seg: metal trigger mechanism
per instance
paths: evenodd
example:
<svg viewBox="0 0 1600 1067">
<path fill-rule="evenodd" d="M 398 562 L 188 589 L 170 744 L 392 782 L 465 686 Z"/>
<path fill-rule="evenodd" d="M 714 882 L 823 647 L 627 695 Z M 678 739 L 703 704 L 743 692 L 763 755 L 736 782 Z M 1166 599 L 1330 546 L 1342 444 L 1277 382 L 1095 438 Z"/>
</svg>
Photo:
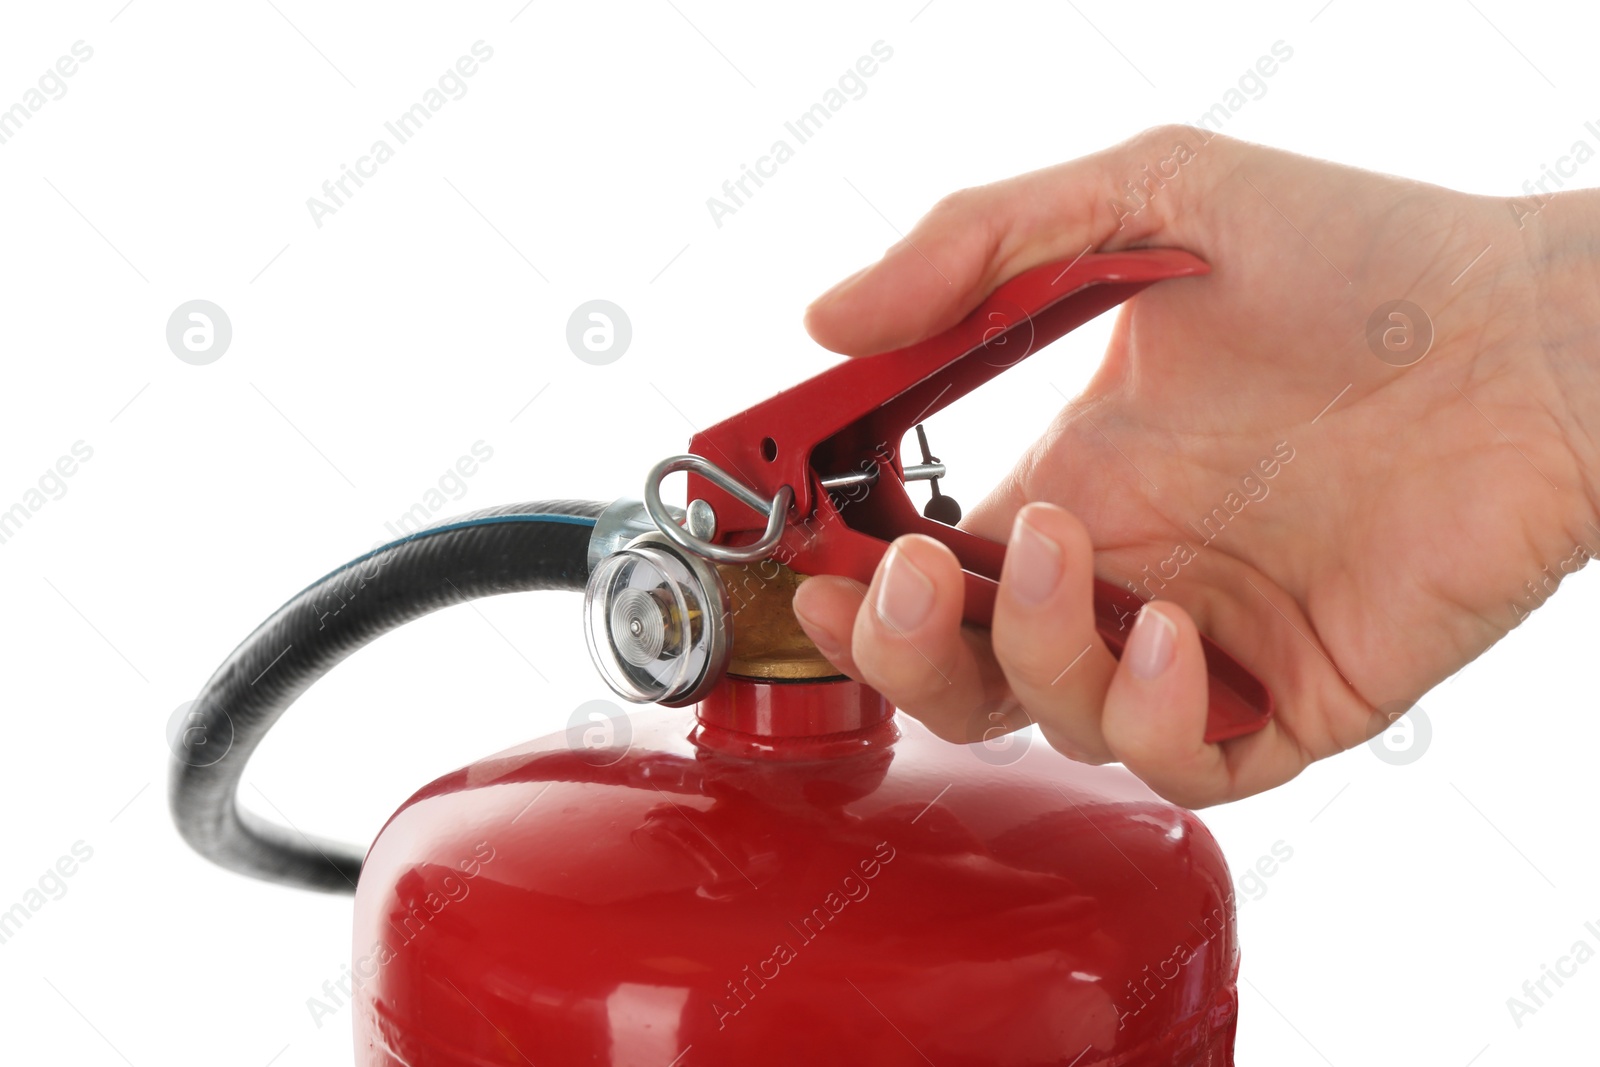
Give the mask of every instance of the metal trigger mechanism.
<svg viewBox="0 0 1600 1067">
<path fill-rule="evenodd" d="M 791 486 L 782 485 L 768 501 L 719 467 L 700 456 L 687 454 L 667 458 L 651 469 L 646 481 L 644 501 L 646 510 L 660 532 L 681 548 L 709 560 L 722 563 L 746 563 L 759 561 L 771 555 L 780 542 L 793 494 Z M 660 499 L 660 483 L 668 475 L 680 471 L 692 471 L 729 493 L 752 510 L 766 516 L 765 532 L 753 543 L 737 547 L 714 544 L 708 539 L 716 533 L 716 513 L 702 500 L 691 501 L 685 524 L 681 527 Z"/>
<path fill-rule="evenodd" d="M 726 640 L 706 617 L 728 593 L 718 569 L 741 566 L 783 567 L 791 576 L 842 575 L 867 584 L 895 538 L 914 532 L 948 546 L 963 569 L 963 621 L 984 628 L 991 622 L 1006 546 L 959 528 L 961 509 L 939 486 L 947 468 L 930 450 L 924 421 L 1075 328 L 1159 282 L 1206 274 L 1206 263 L 1176 248 L 1088 254 L 1031 269 L 1007 281 L 953 328 L 902 349 L 843 362 L 693 436 L 687 453 L 664 460 L 649 471 L 640 516 L 621 524 L 606 524 L 608 552 L 623 530 L 649 530 L 614 553 L 634 559 L 626 581 L 610 555 L 592 564 L 590 645 L 614 661 L 602 670 L 625 681 L 616 691 L 630 699 L 686 704 L 726 670 Z M 1207 638 L 1202 638 L 1211 686 L 1206 740 L 1215 742 L 1258 731 L 1273 715 L 1273 696 L 1248 669 Z M 1119 657 L 1143 600 L 1132 590 L 1097 578 L 1094 583 L 1095 628 L 1108 650 Z M 661 501 L 660 481 L 678 470 L 688 473 L 688 506 L 681 519 Z M 921 510 L 912 503 L 906 485 L 917 480 L 931 481 L 932 497 Z M 900 442 L 914 431 L 921 462 L 904 462 Z M 681 558 L 670 566 L 657 553 Z"/>
</svg>

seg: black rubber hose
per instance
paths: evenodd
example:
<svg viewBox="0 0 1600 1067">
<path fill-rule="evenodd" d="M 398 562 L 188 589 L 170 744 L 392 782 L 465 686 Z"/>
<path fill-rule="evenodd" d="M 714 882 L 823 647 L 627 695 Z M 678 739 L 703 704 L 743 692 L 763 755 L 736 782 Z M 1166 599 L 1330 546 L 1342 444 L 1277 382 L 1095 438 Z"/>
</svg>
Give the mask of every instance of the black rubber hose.
<svg viewBox="0 0 1600 1067">
<path fill-rule="evenodd" d="M 608 505 L 594 502 L 552 501 L 495 507 L 446 520 L 383 546 L 342 566 L 286 602 L 231 653 L 194 700 L 180 734 L 174 738 L 168 801 L 181 836 L 202 855 L 224 867 L 265 880 L 327 891 L 354 892 L 365 849 L 312 838 L 264 819 L 238 805 L 238 787 L 249 758 L 278 717 L 322 675 L 377 636 L 438 609 L 493 595 L 534 590 L 583 590 L 588 576 L 587 552 L 595 519 Z"/>
</svg>

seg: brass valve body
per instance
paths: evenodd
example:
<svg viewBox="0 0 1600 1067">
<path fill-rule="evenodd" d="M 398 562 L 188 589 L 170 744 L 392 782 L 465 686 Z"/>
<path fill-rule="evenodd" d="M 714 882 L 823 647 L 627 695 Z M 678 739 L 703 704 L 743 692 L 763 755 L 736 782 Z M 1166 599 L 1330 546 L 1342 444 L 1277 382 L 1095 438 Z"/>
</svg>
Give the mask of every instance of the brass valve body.
<svg viewBox="0 0 1600 1067">
<path fill-rule="evenodd" d="M 791 608 L 795 592 L 807 577 L 772 559 L 746 564 L 717 564 L 717 569 L 728 591 L 730 614 L 731 645 L 728 675 L 773 680 L 801 680 L 837 677 L 841 674 L 817 649 L 800 626 Z"/>
</svg>

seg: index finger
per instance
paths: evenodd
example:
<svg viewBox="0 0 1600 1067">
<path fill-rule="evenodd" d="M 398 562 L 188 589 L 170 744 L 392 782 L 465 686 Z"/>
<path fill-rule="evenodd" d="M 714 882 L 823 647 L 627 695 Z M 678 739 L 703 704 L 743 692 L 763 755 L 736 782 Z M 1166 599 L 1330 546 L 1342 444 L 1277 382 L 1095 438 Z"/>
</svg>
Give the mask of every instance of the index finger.
<svg viewBox="0 0 1600 1067">
<path fill-rule="evenodd" d="M 1161 233 L 1166 200 L 1150 200 L 1149 208 L 1130 215 L 1120 211 L 1116 199 L 1155 139 L 1174 135 L 1157 129 L 1080 159 L 956 193 L 942 200 L 878 261 L 818 297 L 806 311 L 806 327 L 818 344 L 846 355 L 861 356 L 903 347 L 954 325 L 1000 284 L 1029 267 L 1095 250 L 1123 248 Z"/>
</svg>

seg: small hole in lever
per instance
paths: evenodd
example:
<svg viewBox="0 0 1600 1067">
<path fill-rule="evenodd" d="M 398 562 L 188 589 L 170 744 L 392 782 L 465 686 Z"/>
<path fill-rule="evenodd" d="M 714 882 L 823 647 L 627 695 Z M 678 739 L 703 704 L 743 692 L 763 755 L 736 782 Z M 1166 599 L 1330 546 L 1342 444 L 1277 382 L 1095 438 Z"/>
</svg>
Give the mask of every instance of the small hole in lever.
<svg viewBox="0 0 1600 1067">
<path fill-rule="evenodd" d="M 777 445 L 774 439 L 770 437 L 764 437 L 760 444 L 760 450 L 763 457 L 767 462 L 774 462 L 777 457 Z"/>
</svg>

